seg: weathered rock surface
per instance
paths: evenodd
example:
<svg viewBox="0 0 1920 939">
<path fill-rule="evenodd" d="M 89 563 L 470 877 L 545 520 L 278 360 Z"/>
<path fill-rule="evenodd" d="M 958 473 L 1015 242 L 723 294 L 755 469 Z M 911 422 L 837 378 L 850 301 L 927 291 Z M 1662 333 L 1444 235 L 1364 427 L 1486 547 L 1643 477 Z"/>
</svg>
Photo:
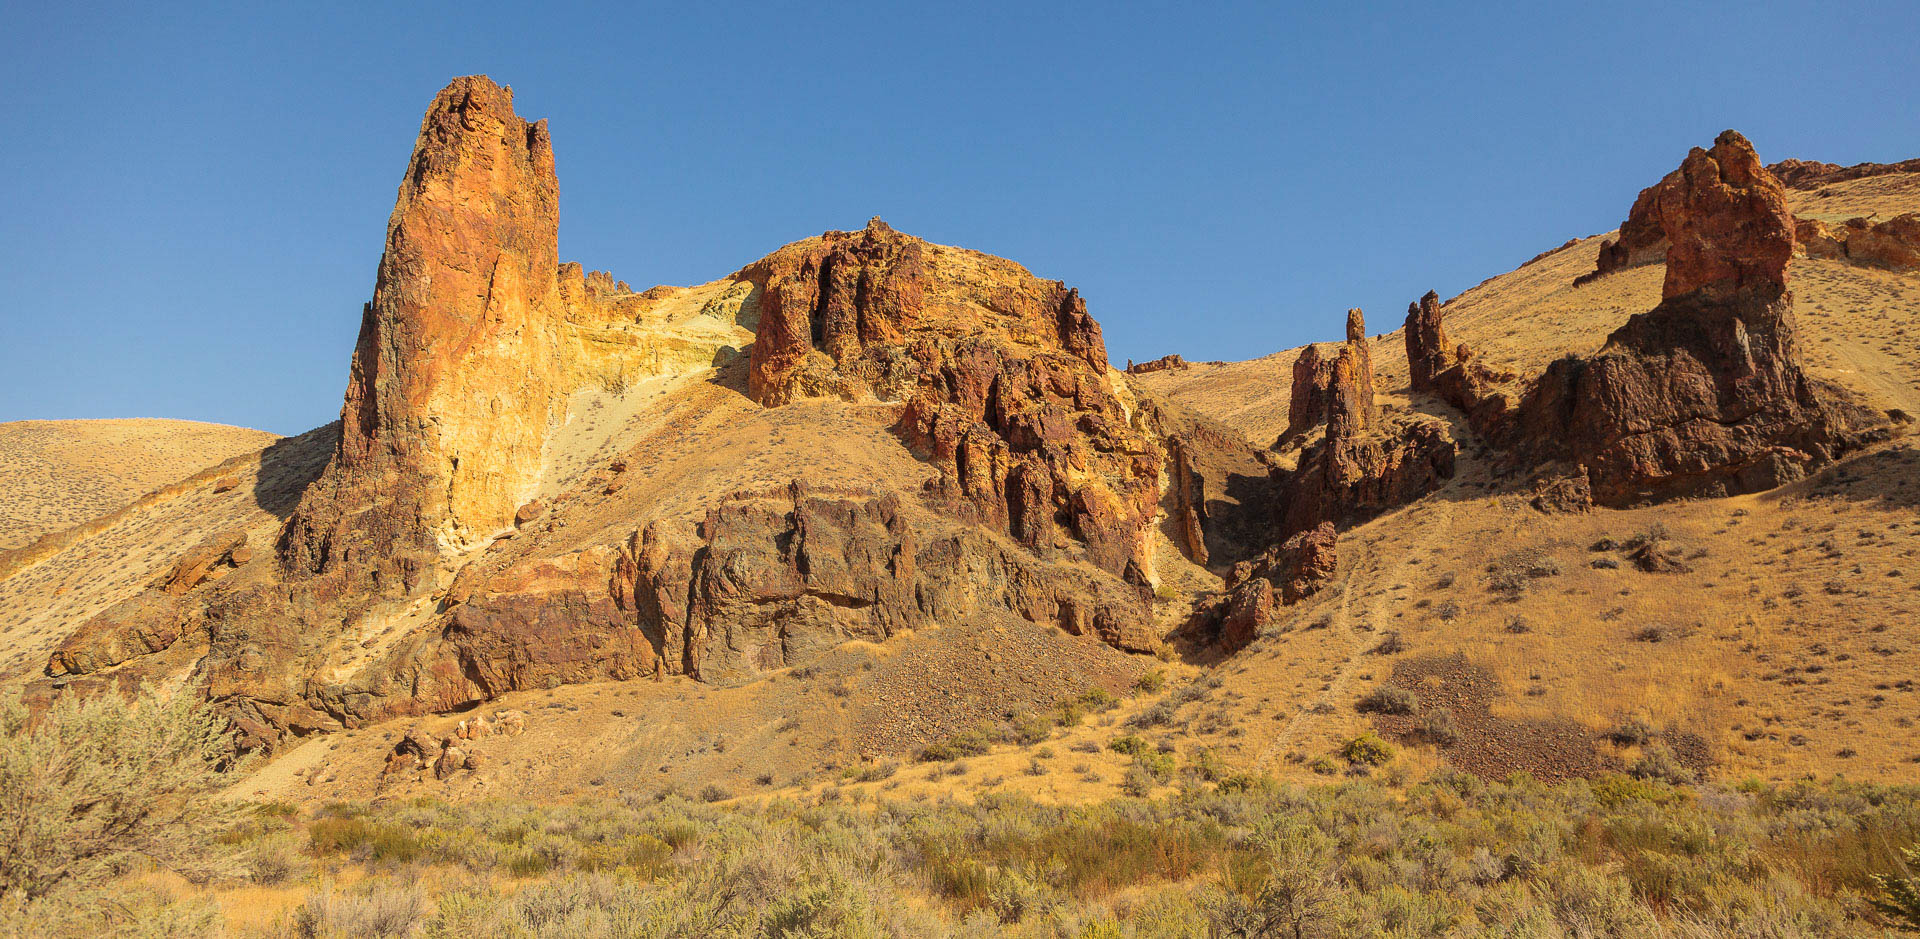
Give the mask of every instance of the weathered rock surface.
<svg viewBox="0 0 1920 939">
<path fill-rule="evenodd" d="M 252 550 L 248 545 L 246 532 L 237 530 L 217 534 L 188 551 L 152 587 L 163 593 L 174 596 L 185 594 L 200 585 L 248 562 L 252 557 Z"/>
<path fill-rule="evenodd" d="M 1658 219 L 1656 205 L 1664 181 L 1643 190 L 1636 199 L 1616 238 L 1603 241 L 1594 270 L 1575 279 L 1576 285 L 1583 284 L 1618 270 L 1659 262 L 1665 258 L 1670 242 Z"/>
<path fill-rule="evenodd" d="M 559 366 L 558 189 L 546 124 L 525 122 L 513 112 L 511 92 L 480 76 L 457 79 L 436 97 L 425 117 L 391 217 L 373 299 L 366 307 L 342 413 L 342 436 L 334 461 L 304 496 L 285 532 L 281 554 L 293 568 L 318 571 L 345 565 L 372 567 L 388 591 L 398 582 L 412 590 L 438 550 L 464 548 L 509 525 L 539 469 L 541 446 L 563 403 Z"/>
<path fill-rule="evenodd" d="M 1129 360 L 1125 370 L 1129 374 L 1137 375 L 1169 370 L 1186 369 L 1191 366 L 1183 357 L 1176 353 L 1166 355 L 1156 359 L 1137 364 Z"/>
<path fill-rule="evenodd" d="M 1152 566 L 1146 532 L 1159 500 L 1160 450 L 1132 427 L 1109 373 L 1104 340 L 1076 290 L 1034 277 L 1012 262 L 928 244 L 873 219 L 862 232 L 829 232 L 820 239 L 790 246 L 743 270 L 739 276 L 761 286 L 760 327 L 750 361 L 749 394 L 768 407 L 818 395 L 905 402 L 899 434 L 942 471 L 929 496 L 955 516 L 1005 531 L 1024 546 L 1044 554 L 1074 542 L 1092 564 L 1137 584 L 1147 584 Z"/>
<path fill-rule="evenodd" d="M 1878 222 L 1862 217 L 1849 219 L 1834 228 L 1817 219 L 1795 218 L 1796 253 L 1812 259 L 1845 261 L 1900 272 L 1920 270 L 1920 213 L 1908 213 Z"/>
<path fill-rule="evenodd" d="M 1332 522 L 1323 522 L 1272 547 L 1257 558 L 1236 564 L 1226 580 L 1227 595 L 1217 624 L 1217 641 L 1228 652 L 1241 650 L 1278 621 L 1281 608 L 1311 596 L 1332 581 L 1337 571 L 1337 534 Z"/>
<path fill-rule="evenodd" d="M 1516 399 L 1499 388 L 1499 376 L 1475 372 L 1467 349 L 1447 353 L 1440 308 L 1430 295 L 1409 312 L 1407 338 L 1416 391 L 1431 391 L 1466 412 L 1476 429 L 1527 466 L 1562 460 L 1586 480 L 1559 495 L 1586 487 L 1597 504 L 1622 505 L 1674 496 L 1750 492 L 1780 485 L 1845 448 L 1862 415 L 1816 388 L 1799 366 L 1786 269 L 1794 249 L 1795 225 L 1779 182 L 1764 170 L 1746 138 L 1728 130 L 1710 150 L 1694 149 L 1678 169 L 1636 200 L 1635 214 L 1657 221 L 1668 247 L 1662 304 L 1616 329 L 1598 355 L 1557 360 Z"/>
<path fill-rule="evenodd" d="M 1920 172 L 1920 158 L 1891 164 L 1877 163 L 1864 163 L 1847 166 L 1824 162 L 1789 159 L 1767 166 L 1768 171 L 1788 189 L 1814 190 L 1834 183 L 1880 175 Z"/>
<path fill-rule="evenodd" d="M 1309 345 L 1302 350 L 1293 367 L 1288 424 L 1284 437 L 1296 436 L 1317 425 L 1329 423 L 1337 412 L 1358 433 L 1372 428 L 1376 415 L 1374 373 L 1362 312 L 1357 308 L 1349 310 L 1346 331 L 1346 341 L 1335 354 L 1328 356 L 1319 345 Z"/>
</svg>

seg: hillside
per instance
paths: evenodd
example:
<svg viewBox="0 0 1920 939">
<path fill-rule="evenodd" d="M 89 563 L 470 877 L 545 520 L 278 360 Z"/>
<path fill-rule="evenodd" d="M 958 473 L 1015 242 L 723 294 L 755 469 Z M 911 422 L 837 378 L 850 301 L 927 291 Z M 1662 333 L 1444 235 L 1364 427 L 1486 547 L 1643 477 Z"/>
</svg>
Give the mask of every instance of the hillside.
<svg viewBox="0 0 1920 939">
<path fill-rule="evenodd" d="M 111 420 L 24 421 L 0 423 L 0 490 L 9 494 L 0 503 L 0 550 L 22 547 L 45 534 L 76 524 L 121 506 L 146 493 L 233 456 L 259 448 L 277 439 L 272 434 L 238 427 L 162 419 L 119 419 Z"/>
<path fill-rule="evenodd" d="M 1336 755 L 1366 730 L 1406 745 L 1402 766 L 1560 779 L 1613 773 L 1656 751 L 1708 776 L 1907 778 L 1920 745 L 1912 720 L 1920 462 L 1905 414 L 1920 413 L 1919 285 L 1887 220 L 1920 209 L 1920 174 L 1887 172 L 1785 188 L 1732 133 L 1641 196 L 1619 233 L 1576 240 L 1452 299 L 1414 304 L 1415 362 L 1404 329 L 1370 337 L 1356 312 L 1344 343 L 1127 375 L 1109 367 L 1099 324 L 1075 290 L 1005 260 L 899 233 L 881 221 L 800 240 L 704 285 L 641 290 L 558 259 L 556 165 L 546 127 L 514 114 L 510 91 L 478 77 L 456 80 L 430 107 L 404 179 L 338 423 L 224 460 L 0 559 L 0 668 L 39 701 L 141 683 L 192 680 L 268 760 L 236 793 L 305 802 L 418 794 L 457 799 L 699 789 L 755 798 L 838 787 L 904 796 L 1009 792 L 1074 803 L 1138 789 L 1139 755 L 1108 746 L 1119 735 L 1227 770 L 1306 780 L 1354 768 Z"/>
</svg>

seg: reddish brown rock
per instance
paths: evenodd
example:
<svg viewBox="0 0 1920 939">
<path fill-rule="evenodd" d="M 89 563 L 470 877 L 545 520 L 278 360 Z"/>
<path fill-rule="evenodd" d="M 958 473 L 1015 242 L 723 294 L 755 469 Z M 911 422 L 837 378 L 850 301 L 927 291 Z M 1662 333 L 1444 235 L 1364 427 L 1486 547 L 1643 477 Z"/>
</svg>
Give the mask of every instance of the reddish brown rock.
<svg viewBox="0 0 1920 939">
<path fill-rule="evenodd" d="M 735 498 L 711 510 L 701 526 L 701 544 L 644 550 L 633 566 L 637 595 L 687 596 L 685 604 L 641 603 L 643 630 L 656 637 L 668 668 L 711 682 L 732 683 L 797 663 L 849 638 L 883 639 L 901 630 L 999 613 L 1096 637 L 1121 649 L 1142 650 L 1152 645 L 1146 593 L 1072 564 L 1050 564 L 966 525 L 941 525 L 892 496 L 813 490 L 795 483 L 783 492 Z"/>
<path fill-rule="evenodd" d="M 1604 241 L 1601 246 L 1595 270 L 1576 279 L 1575 284 L 1580 285 L 1619 270 L 1664 261 L 1670 242 L 1658 219 L 1656 205 L 1663 182 L 1642 191 L 1636 199 L 1616 238 Z"/>
<path fill-rule="evenodd" d="M 1787 159 L 1766 167 L 1787 189 L 1814 190 L 1834 183 L 1887 174 L 1920 172 L 1920 158 L 1891 164 L 1875 163 L 1864 163 L 1847 166 L 1824 162 Z"/>
<path fill-rule="evenodd" d="M 1189 368 L 1191 364 L 1178 354 L 1169 354 L 1153 360 L 1137 364 L 1129 361 L 1125 370 L 1129 374 L 1137 375 L 1169 370 L 1183 370 Z"/>
<path fill-rule="evenodd" d="M 1907 213 L 1876 223 L 1863 218 L 1849 219 L 1835 236 L 1843 238 L 1845 256 L 1849 261 L 1896 271 L 1920 271 L 1920 213 Z"/>
<path fill-rule="evenodd" d="M 1437 293 L 1430 291 L 1417 301 L 1409 304 L 1403 334 L 1408 359 L 1411 389 L 1417 392 L 1434 392 L 1437 388 L 1436 376 L 1459 363 L 1457 348 L 1449 339 L 1444 328 L 1444 314 Z"/>
<path fill-rule="evenodd" d="M 1295 534 L 1251 561 L 1237 564 L 1227 580 L 1228 595 L 1217 624 L 1217 641 L 1225 651 L 1239 651 L 1276 623 L 1284 605 L 1291 605 L 1314 594 L 1331 582 L 1337 572 L 1337 534 L 1333 524 L 1325 522 Z"/>
<path fill-rule="evenodd" d="M 1828 260 L 1846 258 L 1846 248 L 1827 225 L 1817 220 L 1801 218 L 1795 218 L 1795 241 L 1800 253 L 1810 258 Z"/>
<path fill-rule="evenodd" d="M 174 595 L 148 590 L 115 604 L 89 620 L 63 641 L 45 667 L 49 676 L 83 675 L 103 670 L 137 657 L 165 651 L 191 629 L 188 604 Z"/>
<path fill-rule="evenodd" d="M 1302 350 L 1293 367 L 1287 430 L 1282 437 L 1294 437 L 1331 420 L 1336 412 L 1352 423 L 1352 430 L 1362 433 L 1373 426 L 1377 413 L 1370 348 L 1360 309 L 1348 311 L 1345 344 L 1330 358 L 1316 345 L 1309 345 Z"/>
<path fill-rule="evenodd" d="M 1747 290 L 1784 289 L 1793 244 L 1793 219 L 1786 206 L 1784 189 L 1763 167 L 1748 141 L 1734 130 L 1721 133 L 1710 150 L 1693 149 L 1676 172 L 1657 185 L 1652 210 L 1669 242 L 1663 299 L 1704 290 L 1716 298 L 1728 298 Z"/>
<path fill-rule="evenodd" d="M 1057 281 L 1042 281 L 1011 262 L 923 242 L 874 219 L 862 232 L 834 232 L 783 249 L 739 273 L 762 290 L 759 330 L 750 359 L 749 394 L 768 407 L 819 394 L 906 402 L 897 432 L 942 472 L 928 493 L 933 502 L 962 519 L 1002 529 L 1033 551 L 1052 551 L 1055 531 L 1067 533 L 1094 566 L 1144 585 L 1150 569 L 1146 532 L 1159 500 L 1160 449 L 1132 428 L 1109 375 L 1103 338 L 1078 294 Z"/>
</svg>

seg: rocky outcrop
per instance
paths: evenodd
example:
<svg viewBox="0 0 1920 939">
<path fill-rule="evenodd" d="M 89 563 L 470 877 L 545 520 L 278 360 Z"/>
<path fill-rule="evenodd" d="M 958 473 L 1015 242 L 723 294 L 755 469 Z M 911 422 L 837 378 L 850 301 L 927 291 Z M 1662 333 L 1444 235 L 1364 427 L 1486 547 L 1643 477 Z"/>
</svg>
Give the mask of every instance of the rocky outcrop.
<svg viewBox="0 0 1920 939">
<path fill-rule="evenodd" d="M 1178 354 L 1169 354 L 1150 361 L 1137 364 L 1129 360 L 1125 369 L 1128 374 L 1132 375 L 1147 374 L 1160 371 L 1173 370 L 1184 370 L 1192 366 Z"/>
<path fill-rule="evenodd" d="M 1411 390 L 1436 396 L 1465 414 L 1473 428 L 1498 440 L 1509 436 L 1511 414 L 1517 395 L 1507 386 L 1518 378 L 1511 371 L 1492 368 L 1479 359 L 1466 343 L 1453 344 L 1444 329 L 1444 308 L 1435 292 L 1430 291 L 1409 306 L 1403 334 L 1410 368 Z"/>
<path fill-rule="evenodd" d="M 1900 272 L 1920 270 L 1920 213 L 1908 213 L 1878 222 L 1862 217 L 1851 218 L 1833 229 L 1818 220 L 1800 218 L 1795 220 L 1795 236 L 1800 252 L 1809 258 L 1845 261 Z"/>
<path fill-rule="evenodd" d="M 218 534 L 201 543 L 181 557 L 152 587 L 170 596 L 179 596 L 251 560 L 252 554 L 245 531 L 235 530 Z"/>
<path fill-rule="evenodd" d="M 995 527 L 1041 555 L 1074 545 L 1093 565 L 1137 584 L 1147 584 L 1152 567 L 1146 530 L 1159 500 L 1160 449 L 1133 429 L 1110 376 L 1103 337 L 1077 292 L 1056 281 L 1042 281 L 1011 262 L 925 243 L 873 219 L 862 232 L 833 232 L 779 251 L 737 275 L 760 286 L 760 329 L 750 358 L 749 394 L 768 407 L 818 395 L 905 402 L 897 431 L 942 474 L 927 493 L 935 503 L 961 519 Z"/>
<path fill-rule="evenodd" d="M 1636 199 L 1616 238 L 1603 240 L 1594 270 L 1575 279 L 1575 286 L 1582 285 L 1619 270 L 1663 261 L 1669 246 L 1669 240 L 1657 217 L 1656 206 L 1664 181 L 1643 190 Z"/>
<path fill-rule="evenodd" d="M 1580 483 L 1555 489 L 1553 508 L 1565 510 L 1568 496 L 1585 491 L 1598 504 L 1622 505 L 1677 496 L 1749 492 L 1778 486 L 1844 449 L 1863 416 L 1816 387 L 1800 368 L 1786 270 L 1795 246 L 1795 226 L 1781 186 L 1762 166 L 1746 138 L 1728 130 L 1710 150 L 1694 149 L 1676 171 L 1642 194 L 1634 213 L 1657 221 L 1668 247 L 1662 304 L 1616 329 L 1598 355 L 1558 359 L 1516 399 L 1498 389 L 1498 376 L 1476 372 L 1468 349 L 1447 354 L 1440 307 L 1428 298 L 1409 312 L 1407 338 L 1415 390 L 1435 393 L 1466 412 L 1477 431 L 1527 467 L 1555 462 L 1574 467 Z"/>
<path fill-rule="evenodd" d="M 1327 522 L 1297 533 L 1252 560 L 1235 565 L 1226 581 L 1227 596 L 1218 615 L 1217 641 L 1224 650 L 1231 652 L 1244 648 L 1278 621 L 1282 608 L 1309 597 L 1331 582 L 1337 571 L 1337 532 L 1331 523 Z"/>
<path fill-rule="evenodd" d="M 446 710 L 513 691 L 562 683 L 682 674 L 717 684 L 733 684 L 800 663 L 848 639 L 882 640 L 894 634 L 987 614 L 1006 614 L 1138 652 L 1152 646 L 1147 593 L 1075 564 L 1051 564 L 976 527 L 945 522 L 888 494 L 813 489 L 797 482 L 775 493 L 733 495 L 709 511 L 694 540 L 678 542 L 658 524 L 636 533 L 617 551 L 595 550 L 506 572 L 468 591 L 439 642 L 408 652 L 384 671 L 416 675 L 420 710 Z"/>
<path fill-rule="evenodd" d="M 58 677 L 87 674 L 103 670 L 137 657 L 162 652 L 173 646 L 190 628 L 188 603 L 177 596 L 154 590 L 146 590 L 114 605 L 92 617 L 64 640 L 50 658 L 45 670 L 49 676 Z"/>
<path fill-rule="evenodd" d="M 538 471 L 542 444 L 570 389 L 558 387 L 558 324 L 563 314 L 557 280 L 558 187 L 546 124 L 525 122 L 513 112 L 511 92 L 480 75 L 457 79 L 438 95 L 426 113 L 388 228 L 373 299 L 365 309 L 342 413 L 341 444 L 322 478 L 309 488 L 285 530 L 280 553 L 291 568 L 315 572 L 345 565 L 368 568 L 379 590 L 415 589 L 438 551 L 463 549 L 509 525 Z"/>
<path fill-rule="evenodd" d="M 1374 372 L 1362 314 L 1358 308 L 1348 311 L 1346 342 L 1330 357 L 1317 345 L 1307 345 L 1293 365 L 1288 422 L 1284 437 L 1295 437 L 1316 426 L 1330 422 L 1337 411 L 1359 433 L 1371 428 L 1376 418 Z"/>
<path fill-rule="evenodd" d="M 1655 188 L 1653 211 L 1670 244 L 1662 298 L 1669 299 L 1700 292 L 1714 299 L 1727 299 L 1742 293 L 1784 291 L 1793 245 L 1793 219 L 1786 207 L 1784 190 L 1759 162 L 1749 142 L 1735 131 L 1721 133 L 1711 150 L 1693 149 L 1677 170 Z"/>
<path fill-rule="evenodd" d="M 1768 166 L 1767 170 L 1788 189 L 1815 190 L 1834 183 L 1887 174 L 1920 172 L 1920 158 L 1891 164 L 1875 163 L 1864 163 L 1847 166 L 1825 162 L 1788 159 Z"/>
<path fill-rule="evenodd" d="M 1610 336 L 1603 352 L 1590 359 L 1566 358 L 1551 365 L 1522 406 L 1523 448 L 1537 455 L 1556 454 L 1585 467 L 1596 503 L 1617 505 L 1678 495 L 1757 491 L 1788 481 L 1843 448 L 1845 419 L 1815 389 L 1800 367 L 1786 277 L 1795 230 L 1779 183 L 1765 171 L 1747 140 L 1729 130 L 1708 150 L 1696 149 L 1657 189 L 1656 214 L 1671 243 L 1661 305 L 1635 317 Z"/>
</svg>

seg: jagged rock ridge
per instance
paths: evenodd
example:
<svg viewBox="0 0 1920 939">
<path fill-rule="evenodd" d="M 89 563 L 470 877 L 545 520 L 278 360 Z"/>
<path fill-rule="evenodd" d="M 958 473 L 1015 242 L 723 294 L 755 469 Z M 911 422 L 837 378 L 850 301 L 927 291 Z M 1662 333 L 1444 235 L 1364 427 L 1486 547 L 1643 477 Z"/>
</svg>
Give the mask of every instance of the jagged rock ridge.
<svg viewBox="0 0 1920 939">
<path fill-rule="evenodd" d="M 1666 263 L 1662 303 L 1615 330 L 1598 356 L 1562 358 L 1520 389 L 1505 387 L 1513 378 L 1479 367 L 1465 346 L 1449 348 L 1441 323 L 1442 309 L 1431 294 L 1409 310 L 1406 337 L 1415 391 L 1434 393 L 1466 413 L 1476 428 L 1528 466 L 1555 461 L 1570 465 L 1595 503 L 1621 505 L 1676 496 L 1749 492 L 1780 485 L 1851 446 L 1871 417 L 1839 400 L 1837 391 L 1817 389 L 1799 366 L 1786 270 L 1794 249 L 1794 220 L 1787 210 L 1781 184 L 1767 172 L 1744 137 L 1729 130 L 1709 150 L 1693 149 L 1680 168 L 1636 199 L 1633 215 L 1657 223 Z"/>
</svg>

